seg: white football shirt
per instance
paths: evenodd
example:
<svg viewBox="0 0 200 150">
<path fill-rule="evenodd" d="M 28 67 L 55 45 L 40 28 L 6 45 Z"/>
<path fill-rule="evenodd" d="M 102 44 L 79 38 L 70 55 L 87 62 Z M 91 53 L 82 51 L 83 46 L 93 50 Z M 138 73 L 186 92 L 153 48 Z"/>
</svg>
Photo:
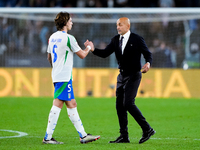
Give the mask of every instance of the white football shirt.
<svg viewBox="0 0 200 150">
<path fill-rule="evenodd" d="M 51 54 L 52 60 L 52 78 L 53 82 L 68 82 L 71 78 L 72 80 L 73 59 L 73 54 L 81 49 L 73 35 L 68 34 L 64 31 L 57 31 L 50 36 L 49 41 L 47 52 Z"/>
</svg>

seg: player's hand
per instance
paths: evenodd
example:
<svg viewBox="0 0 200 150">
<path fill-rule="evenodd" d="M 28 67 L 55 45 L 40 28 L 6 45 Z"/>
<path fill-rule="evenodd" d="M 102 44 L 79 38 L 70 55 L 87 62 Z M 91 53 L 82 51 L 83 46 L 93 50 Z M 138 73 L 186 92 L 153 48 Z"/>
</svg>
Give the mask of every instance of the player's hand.
<svg viewBox="0 0 200 150">
<path fill-rule="evenodd" d="M 140 72 L 144 73 L 148 72 L 150 68 L 150 63 L 148 62 L 142 67 L 142 71 Z"/>
<path fill-rule="evenodd" d="M 89 44 L 89 40 L 87 40 L 84 44 L 84 45 L 86 48 Z"/>
<path fill-rule="evenodd" d="M 93 42 L 87 40 L 84 44 L 86 48 L 88 45 L 91 47 L 91 51 L 94 51 L 94 46 Z"/>
</svg>

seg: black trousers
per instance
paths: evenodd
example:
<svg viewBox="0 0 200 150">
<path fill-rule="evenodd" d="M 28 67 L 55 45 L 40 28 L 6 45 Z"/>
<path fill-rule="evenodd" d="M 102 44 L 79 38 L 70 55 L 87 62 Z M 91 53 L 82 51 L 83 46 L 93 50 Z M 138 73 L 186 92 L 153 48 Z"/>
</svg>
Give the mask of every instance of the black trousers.
<svg viewBox="0 0 200 150">
<path fill-rule="evenodd" d="M 141 72 L 137 72 L 137 73 L 129 75 L 124 75 L 120 73 L 117 78 L 116 100 L 116 107 L 119 123 L 120 128 L 120 132 L 122 136 L 128 136 L 128 126 L 127 128 L 128 123 L 127 112 L 129 112 L 136 121 L 139 124 L 143 131 L 147 131 L 151 128 L 150 126 L 141 112 L 135 104 L 135 98 L 137 94 L 138 88 L 140 84 L 141 78 Z"/>
</svg>

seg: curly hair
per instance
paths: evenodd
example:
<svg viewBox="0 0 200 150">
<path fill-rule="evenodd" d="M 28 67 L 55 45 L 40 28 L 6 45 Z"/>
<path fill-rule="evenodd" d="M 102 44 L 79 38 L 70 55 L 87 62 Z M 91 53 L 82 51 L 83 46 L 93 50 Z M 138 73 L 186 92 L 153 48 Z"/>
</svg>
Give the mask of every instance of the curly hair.
<svg viewBox="0 0 200 150">
<path fill-rule="evenodd" d="M 66 12 L 60 12 L 60 14 L 59 12 L 54 20 L 57 30 L 62 30 L 63 28 L 66 24 L 70 18 L 70 14 Z"/>
</svg>

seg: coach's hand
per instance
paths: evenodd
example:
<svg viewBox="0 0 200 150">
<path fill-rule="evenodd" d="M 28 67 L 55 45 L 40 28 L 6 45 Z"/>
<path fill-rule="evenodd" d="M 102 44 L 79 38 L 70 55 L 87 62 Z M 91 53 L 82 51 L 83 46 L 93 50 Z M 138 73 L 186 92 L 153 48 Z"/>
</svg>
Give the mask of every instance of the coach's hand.
<svg viewBox="0 0 200 150">
<path fill-rule="evenodd" d="M 150 68 L 150 63 L 148 62 L 142 67 L 142 71 L 140 72 L 144 73 L 148 72 Z"/>
</svg>

